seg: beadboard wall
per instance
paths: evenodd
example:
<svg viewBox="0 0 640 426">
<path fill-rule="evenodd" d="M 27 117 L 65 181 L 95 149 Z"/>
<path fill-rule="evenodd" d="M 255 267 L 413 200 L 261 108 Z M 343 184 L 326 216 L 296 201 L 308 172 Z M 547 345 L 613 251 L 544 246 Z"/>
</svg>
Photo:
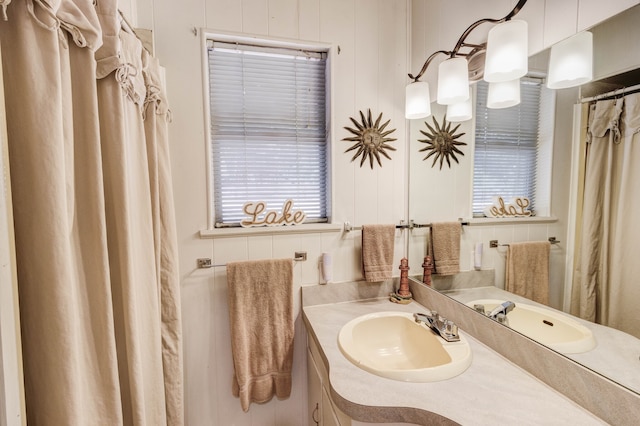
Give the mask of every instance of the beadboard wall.
<svg viewBox="0 0 640 426">
<path fill-rule="evenodd" d="M 188 425 L 285 426 L 302 426 L 307 422 L 305 336 L 299 308 L 300 286 L 320 283 L 318 260 L 323 251 L 333 254 L 333 281 L 361 280 L 360 252 L 360 231 L 345 233 L 338 231 L 320 233 L 200 238 L 199 231 L 207 228 L 207 172 L 203 90 L 201 30 L 330 44 L 333 70 L 331 129 L 333 196 L 333 222 L 339 224 L 348 221 L 355 225 L 374 223 L 397 223 L 406 217 L 407 202 L 406 169 L 407 141 L 404 114 L 404 94 L 408 56 L 408 2 L 403 0 L 194 0 L 186 2 L 141 0 L 137 4 L 137 27 L 153 29 L 157 57 L 166 69 L 166 78 L 173 119 L 171 126 L 172 161 L 182 280 L 186 421 Z M 308 261 L 296 263 L 294 275 L 296 308 L 296 329 L 292 396 L 287 400 L 251 405 L 249 413 L 242 412 L 238 399 L 231 395 L 232 364 L 228 316 L 226 275 L 224 267 L 202 270 L 196 268 L 196 258 L 212 258 L 215 264 L 252 259 L 293 257 L 295 251 L 307 251 Z M 391 161 L 383 158 L 383 167 L 359 166 L 359 161 L 351 162 L 352 153 L 343 153 L 352 144 L 340 140 L 349 134 L 342 126 L 350 126 L 350 118 L 370 108 L 374 114 L 382 113 L 397 139 Z M 396 231 L 395 266 L 405 254 L 405 239 L 403 231 Z"/>
</svg>

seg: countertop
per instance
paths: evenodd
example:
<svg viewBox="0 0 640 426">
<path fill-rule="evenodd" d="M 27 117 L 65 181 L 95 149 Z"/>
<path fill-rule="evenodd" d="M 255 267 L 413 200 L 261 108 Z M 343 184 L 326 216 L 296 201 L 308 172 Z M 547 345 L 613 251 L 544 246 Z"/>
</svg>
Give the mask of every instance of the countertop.
<svg viewBox="0 0 640 426">
<path fill-rule="evenodd" d="M 636 392 L 640 392 L 640 375 L 638 358 L 640 357 L 640 339 L 628 334 L 610 327 L 603 326 L 565 313 L 560 312 L 589 329 L 593 333 L 597 346 L 592 350 L 583 353 L 567 354 L 564 355 L 595 371 Z M 548 308 L 548 307 L 506 291 L 495 287 L 480 287 L 474 288 L 447 291 L 442 293 L 464 304 L 480 299 L 487 299 L 510 300 L 516 303 L 520 303 Z"/>
<path fill-rule="evenodd" d="M 407 305 L 394 304 L 384 297 L 378 298 L 307 306 L 303 306 L 303 316 L 309 335 L 318 345 L 329 373 L 330 391 L 335 404 L 348 415 L 357 420 L 369 422 L 405 422 L 425 424 L 433 413 L 464 425 L 514 424 L 523 425 L 601 425 L 606 423 L 504 358 L 461 330 L 469 342 L 473 356 L 472 364 L 464 373 L 449 380 L 429 383 L 409 383 L 383 378 L 364 371 L 352 364 L 341 354 L 336 338 L 342 326 L 352 319 L 364 314 L 383 311 L 424 312 L 425 308 L 415 301 Z"/>
</svg>

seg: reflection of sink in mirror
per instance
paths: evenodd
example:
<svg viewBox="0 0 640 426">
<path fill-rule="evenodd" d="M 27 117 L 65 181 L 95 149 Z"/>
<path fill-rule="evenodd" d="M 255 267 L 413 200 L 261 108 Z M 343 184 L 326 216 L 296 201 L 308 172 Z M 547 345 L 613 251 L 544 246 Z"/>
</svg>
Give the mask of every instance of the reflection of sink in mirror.
<svg viewBox="0 0 640 426">
<path fill-rule="evenodd" d="M 342 353 L 352 363 L 362 369 L 376 375 L 396 380 L 411 382 L 431 382 L 449 379 L 462 373 L 470 366 L 472 358 L 470 347 L 464 336 L 460 335 L 460 342 L 447 342 L 426 326 L 415 322 L 411 313 L 397 312 L 379 312 L 358 317 L 344 325 L 339 333 L 338 342 Z"/>
<path fill-rule="evenodd" d="M 587 352 L 596 347 L 596 342 L 591 331 L 571 318 L 554 310 L 522 303 L 516 303 L 514 308 L 507 314 L 508 326 L 513 329 L 561 353 L 569 354 Z M 504 301 L 495 299 L 481 299 L 468 302 L 467 306 L 483 305 L 486 312 L 490 312 Z"/>
</svg>

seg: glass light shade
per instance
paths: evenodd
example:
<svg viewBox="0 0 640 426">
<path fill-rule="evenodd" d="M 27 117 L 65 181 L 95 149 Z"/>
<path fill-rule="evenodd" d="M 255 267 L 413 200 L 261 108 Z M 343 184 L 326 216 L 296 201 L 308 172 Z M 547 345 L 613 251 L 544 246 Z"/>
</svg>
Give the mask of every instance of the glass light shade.
<svg viewBox="0 0 640 426">
<path fill-rule="evenodd" d="M 559 89 L 577 86 L 591 81 L 593 77 L 593 35 L 589 32 L 585 31 L 577 34 L 557 44 L 552 46 L 549 61 L 549 67 L 547 81 L 547 87 L 551 89 Z"/>
<path fill-rule="evenodd" d="M 453 122 L 460 122 L 470 120 L 472 117 L 472 105 L 471 96 L 467 100 L 460 103 L 448 105 L 446 115 L 448 121 Z"/>
<path fill-rule="evenodd" d="M 429 86 L 427 82 L 416 81 L 406 86 L 405 111 L 405 117 L 408 119 L 416 119 L 428 117 L 431 113 Z"/>
<path fill-rule="evenodd" d="M 439 64 L 438 77 L 437 102 L 442 105 L 448 105 L 463 102 L 469 98 L 469 89 L 468 66 L 467 59 L 460 57 L 456 57 L 445 60 Z"/>
<path fill-rule="evenodd" d="M 526 21 L 520 20 L 511 20 L 497 25 L 490 30 L 488 34 L 484 74 L 484 80 L 488 82 L 500 82 L 511 81 L 525 75 L 528 71 L 528 26 Z"/>
<path fill-rule="evenodd" d="M 487 101 L 487 108 L 496 109 L 506 108 L 520 104 L 520 82 L 519 78 L 514 80 L 505 82 L 490 83 L 488 88 Z"/>
</svg>

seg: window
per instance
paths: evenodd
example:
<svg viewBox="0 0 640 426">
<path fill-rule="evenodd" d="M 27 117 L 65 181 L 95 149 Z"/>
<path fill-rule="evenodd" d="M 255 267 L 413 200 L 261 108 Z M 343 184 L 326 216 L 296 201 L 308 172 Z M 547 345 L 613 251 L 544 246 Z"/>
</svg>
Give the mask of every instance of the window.
<svg viewBox="0 0 640 426">
<path fill-rule="evenodd" d="M 294 210 L 303 210 L 306 214 L 306 222 L 327 222 L 329 208 L 327 126 L 326 77 L 327 67 L 326 52 L 287 48 L 261 46 L 208 40 L 207 47 L 208 52 L 210 115 L 213 219 L 216 227 L 239 226 L 239 222 L 247 217 L 243 210 L 244 203 L 263 201 L 269 210 L 280 210 L 288 199 L 294 200 Z"/>
<path fill-rule="evenodd" d="M 500 196 L 507 202 L 512 198 L 520 196 L 527 197 L 531 203 L 529 209 L 537 215 L 548 215 L 552 139 L 554 95 L 552 91 L 545 88 L 542 78 L 521 78 L 521 103 L 513 107 L 501 109 L 490 109 L 486 107 L 488 83 L 482 81 L 478 82 L 476 92 L 476 115 L 473 200 L 473 217 L 483 217 L 485 208 L 494 204 L 493 197 Z"/>
</svg>

